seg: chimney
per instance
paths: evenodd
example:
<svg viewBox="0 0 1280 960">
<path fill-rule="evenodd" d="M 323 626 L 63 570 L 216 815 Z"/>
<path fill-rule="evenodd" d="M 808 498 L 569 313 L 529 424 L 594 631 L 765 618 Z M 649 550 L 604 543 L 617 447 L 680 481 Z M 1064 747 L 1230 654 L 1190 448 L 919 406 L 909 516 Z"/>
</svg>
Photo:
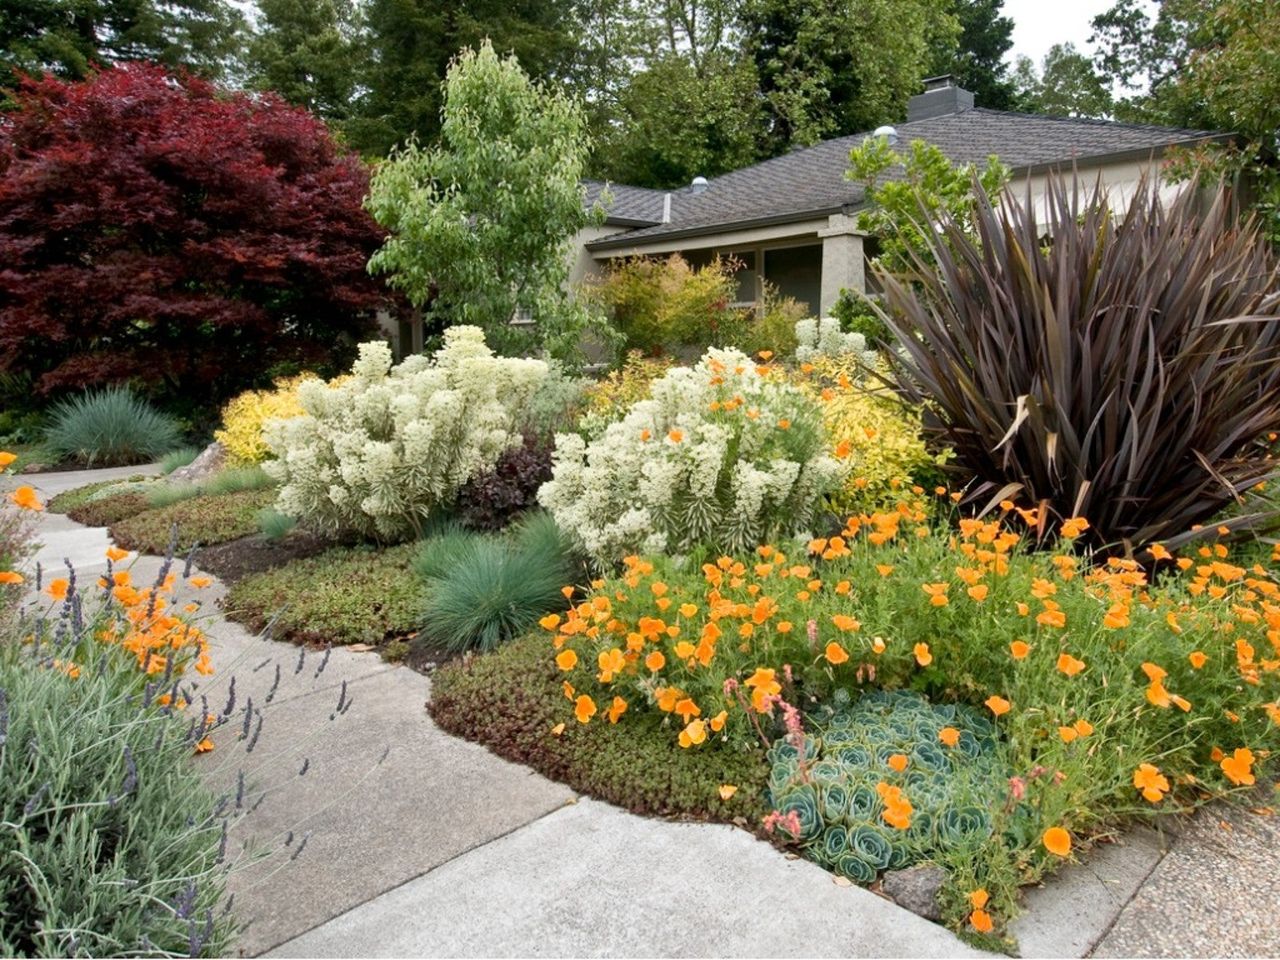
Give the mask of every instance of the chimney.
<svg viewBox="0 0 1280 960">
<path fill-rule="evenodd" d="M 666 224 L 671 222 L 672 198 L 671 193 L 667 192 L 664 196 L 662 218 L 661 223 Z"/>
<path fill-rule="evenodd" d="M 974 94 L 955 85 L 950 74 L 924 79 L 924 93 L 912 97 L 908 102 L 907 121 L 911 122 L 963 112 L 975 106 Z"/>
</svg>

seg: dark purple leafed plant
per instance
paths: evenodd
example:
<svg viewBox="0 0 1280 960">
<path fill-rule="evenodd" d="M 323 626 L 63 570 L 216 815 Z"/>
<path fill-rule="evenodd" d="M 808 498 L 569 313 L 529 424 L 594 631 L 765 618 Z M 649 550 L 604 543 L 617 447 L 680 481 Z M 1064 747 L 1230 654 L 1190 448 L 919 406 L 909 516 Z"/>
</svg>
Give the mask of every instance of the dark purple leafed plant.
<svg viewBox="0 0 1280 960">
<path fill-rule="evenodd" d="M 1154 185 L 1141 183 L 1127 209 L 1112 210 L 1104 191 L 1053 177 L 1042 200 L 1007 191 L 993 204 L 979 193 L 973 235 L 944 220 L 910 276 L 882 275 L 887 320 L 897 345 L 893 376 L 906 398 L 929 405 L 931 428 L 955 451 L 957 464 L 977 478 L 969 491 L 975 502 L 1006 498 L 1043 505 L 1041 533 L 1057 518 L 1087 516 L 1095 542 L 1123 546 L 1162 541 L 1173 545 L 1235 503 L 1231 527 L 1273 526 L 1280 517 L 1271 503 L 1246 503 L 1244 495 L 1277 472 L 1264 440 L 1280 427 L 1280 306 L 1275 253 L 1250 222 L 1240 222 L 1224 190 L 1187 190 L 1168 202 Z"/>
</svg>

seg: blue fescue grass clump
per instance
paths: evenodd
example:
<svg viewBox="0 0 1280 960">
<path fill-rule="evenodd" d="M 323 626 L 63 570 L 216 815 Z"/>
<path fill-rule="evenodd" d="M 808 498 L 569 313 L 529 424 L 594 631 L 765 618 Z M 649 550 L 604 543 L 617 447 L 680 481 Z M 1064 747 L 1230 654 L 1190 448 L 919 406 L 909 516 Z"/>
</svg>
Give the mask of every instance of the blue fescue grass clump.
<svg viewBox="0 0 1280 960">
<path fill-rule="evenodd" d="M 180 433 L 178 423 L 124 386 L 111 386 L 85 392 L 57 403 L 50 412 L 50 424 L 45 435 L 45 445 L 58 459 L 76 461 L 94 467 L 116 466 L 154 461 L 179 445 Z"/>
<path fill-rule="evenodd" d="M 489 651 L 531 628 L 544 613 L 564 606 L 561 588 L 574 578 L 575 560 L 563 536 L 548 514 L 532 514 L 507 535 L 500 536 L 448 529 L 424 542 L 414 562 L 414 570 L 426 585 L 420 640 L 456 653 L 471 650 Z"/>
<path fill-rule="evenodd" d="M 256 517 L 259 529 L 264 539 L 270 542 L 278 542 L 284 539 L 297 525 L 296 519 L 269 506 L 259 511 Z"/>
</svg>

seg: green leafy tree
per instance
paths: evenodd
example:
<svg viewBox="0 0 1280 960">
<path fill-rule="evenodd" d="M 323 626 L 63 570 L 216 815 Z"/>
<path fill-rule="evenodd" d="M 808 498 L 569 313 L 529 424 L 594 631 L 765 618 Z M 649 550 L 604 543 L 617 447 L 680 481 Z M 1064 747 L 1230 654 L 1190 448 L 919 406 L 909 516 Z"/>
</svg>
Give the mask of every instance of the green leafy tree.
<svg viewBox="0 0 1280 960">
<path fill-rule="evenodd" d="M 761 126 L 755 70 L 750 60 L 734 60 L 727 53 L 703 57 L 700 66 L 683 56 L 666 56 L 633 78 L 619 96 L 616 121 L 604 129 L 594 166 L 598 174 L 619 182 L 650 187 L 675 187 L 687 185 L 694 176 L 713 176 L 748 165 L 757 159 L 757 141 Z"/>
<path fill-rule="evenodd" d="M 1167 169 L 1174 179 L 1202 175 L 1244 178 L 1262 224 L 1275 243 L 1280 243 L 1280 156 L 1280 5 L 1256 0 L 1163 0 L 1153 15 L 1132 0 L 1123 0 L 1093 21 L 1099 70 L 1129 91 L 1116 112 L 1125 118 L 1188 127 L 1229 131 L 1239 135 L 1236 143 L 1175 152 Z"/>
<path fill-rule="evenodd" d="M 1016 88 L 1015 105 L 1023 111 L 1058 116 L 1093 118 L 1106 118 L 1112 115 L 1114 103 L 1108 85 L 1095 69 L 1092 60 L 1069 43 L 1053 45 L 1045 56 L 1038 72 L 1031 58 L 1020 56 L 1015 67 L 1014 84 Z"/>
<path fill-rule="evenodd" d="M 0 85 L 12 85 L 14 69 L 30 73 L 51 72 L 66 79 L 84 79 L 92 64 L 105 65 L 118 61 L 151 60 L 170 66 L 183 66 L 205 76 L 219 77 L 241 42 L 243 19 L 236 7 L 224 0 L 5 0 L 0 5 Z"/>
<path fill-rule="evenodd" d="M 494 348 L 510 353 L 541 346 L 560 358 L 573 358 L 589 316 L 564 291 L 569 271 L 568 242 L 575 233 L 598 218 L 598 212 L 585 210 L 580 182 L 589 145 L 584 115 L 578 103 L 528 78 L 514 57 L 501 58 L 487 42 L 475 50 L 463 50 L 449 70 L 444 85 L 443 123 L 438 147 L 422 148 L 412 139 L 376 169 L 367 203 L 371 213 L 392 234 L 370 261 L 371 272 L 388 274 L 390 284 L 402 290 L 415 306 L 429 308 L 435 324 L 468 323 L 481 327 Z M 512 324 L 524 312 L 532 315 L 533 324 Z"/>
<path fill-rule="evenodd" d="M 746 53 L 754 59 L 769 120 L 768 153 L 777 154 L 793 146 L 868 129 L 903 116 L 907 99 L 918 92 L 932 52 L 954 45 L 960 26 L 951 10 L 953 0 L 850 0 L 822 5 L 798 4 L 788 0 L 744 0 L 740 23 Z"/>
<path fill-rule="evenodd" d="M 942 220 L 959 225 L 968 234 L 975 214 L 975 184 L 989 196 L 999 191 L 1009 181 L 1010 170 L 992 154 L 981 168 L 972 164 L 954 165 L 938 147 L 923 140 L 913 140 L 905 152 L 897 152 L 885 137 L 869 137 L 851 151 L 847 178 L 863 185 L 868 206 L 859 215 L 858 228 L 879 238 L 882 246 L 876 263 L 891 273 L 910 274 L 919 258 L 928 261 L 932 257 L 934 225 Z"/>
<path fill-rule="evenodd" d="M 350 141 L 366 154 L 383 155 L 415 134 L 421 144 L 433 142 L 441 127 L 441 83 L 453 57 L 463 47 L 475 48 L 487 38 L 498 52 L 514 54 L 529 74 L 536 79 L 561 81 L 574 75 L 579 31 L 573 0 L 451 0 L 369 0 L 365 12 L 368 46 L 360 79 L 362 93 L 352 119 L 343 126 Z"/>
<path fill-rule="evenodd" d="M 934 52 L 930 72 L 935 75 L 950 74 L 958 85 L 974 93 L 977 106 L 995 109 L 1010 109 L 1013 103 L 1014 90 L 1004 56 L 1012 47 L 1013 20 L 1001 14 L 1003 0 L 954 0 L 951 12 L 959 24 L 960 32 L 954 43 L 946 43 Z"/>
<path fill-rule="evenodd" d="M 247 50 L 246 65 L 252 84 L 262 89 L 274 91 L 290 102 L 307 108 L 331 122 L 347 119 L 351 111 L 362 47 L 357 9 L 351 0 L 257 0 L 261 19 Z"/>
</svg>

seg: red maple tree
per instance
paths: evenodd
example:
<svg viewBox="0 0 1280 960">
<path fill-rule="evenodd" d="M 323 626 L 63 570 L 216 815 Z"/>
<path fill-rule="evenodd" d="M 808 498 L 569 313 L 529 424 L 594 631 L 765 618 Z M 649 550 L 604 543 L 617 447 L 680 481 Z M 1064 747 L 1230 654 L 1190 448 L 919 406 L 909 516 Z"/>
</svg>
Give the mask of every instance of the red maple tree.
<svg viewBox="0 0 1280 960">
<path fill-rule="evenodd" d="M 136 62 L 103 70 L 80 82 L 25 77 L 14 96 L 15 108 L 0 116 L 0 370 L 27 371 L 41 394 L 128 379 L 184 406 L 215 402 L 279 369 L 295 365 L 327 367 L 345 364 L 356 341 L 372 332 L 374 311 L 389 297 L 383 283 L 366 272 L 366 263 L 385 235 L 361 205 L 368 188 L 368 170 L 358 157 L 337 145 L 321 120 L 274 97 L 228 93 L 201 79 Z"/>
</svg>

